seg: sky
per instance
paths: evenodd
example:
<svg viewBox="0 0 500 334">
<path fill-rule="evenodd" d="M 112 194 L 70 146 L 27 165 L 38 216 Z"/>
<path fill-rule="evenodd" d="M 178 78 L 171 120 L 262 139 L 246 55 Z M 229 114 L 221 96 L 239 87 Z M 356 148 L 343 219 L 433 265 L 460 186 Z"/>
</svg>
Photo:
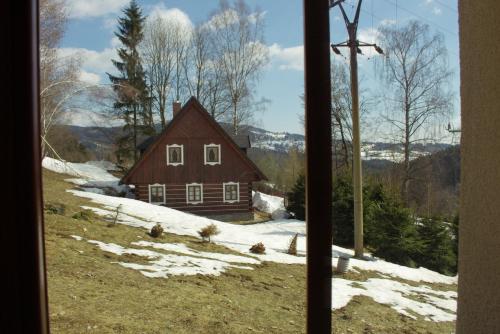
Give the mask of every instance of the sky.
<svg viewBox="0 0 500 334">
<path fill-rule="evenodd" d="M 303 113 L 303 105 L 300 97 L 304 90 L 303 51 L 303 29 L 302 0 L 247 0 L 247 4 L 254 10 L 264 12 L 265 30 L 265 43 L 269 49 L 270 62 L 264 69 L 257 86 L 256 99 L 265 98 L 270 101 L 265 111 L 256 114 L 256 125 L 268 130 L 295 133 L 303 133 L 303 126 L 300 120 Z M 81 79 L 93 83 L 108 83 L 106 72 L 115 72 L 111 59 L 117 59 L 116 54 L 117 40 L 114 34 L 117 19 L 130 0 L 67 0 L 69 20 L 66 32 L 61 44 L 61 54 L 79 53 L 82 57 L 82 66 Z M 455 93 L 455 106 L 453 116 L 448 120 L 454 127 L 459 127 L 459 98 L 458 23 L 457 2 L 449 0 L 363 0 L 358 31 L 359 40 L 366 42 L 378 42 L 378 28 L 385 25 L 403 25 L 409 20 L 418 20 L 430 25 L 431 31 L 443 34 L 448 51 L 449 64 L 454 73 L 451 86 Z M 218 5 L 218 0 L 137 0 L 145 15 L 155 12 L 191 24 L 206 21 Z M 369 51 L 358 59 L 359 65 L 360 88 L 368 92 L 380 89 L 381 81 L 377 74 L 380 69 L 376 54 Z M 338 43 L 347 39 L 345 26 L 339 8 L 332 8 L 330 12 L 330 30 L 332 43 Z M 357 0 L 346 0 L 344 4 L 348 14 L 352 16 Z M 375 119 L 379 111 L 375 105 L 368 115 Z M 343 58 L 332 54 L 332 61 L 345 61 Z M 373 132 L 364 136 L 378 137 Z"/>
</svg>

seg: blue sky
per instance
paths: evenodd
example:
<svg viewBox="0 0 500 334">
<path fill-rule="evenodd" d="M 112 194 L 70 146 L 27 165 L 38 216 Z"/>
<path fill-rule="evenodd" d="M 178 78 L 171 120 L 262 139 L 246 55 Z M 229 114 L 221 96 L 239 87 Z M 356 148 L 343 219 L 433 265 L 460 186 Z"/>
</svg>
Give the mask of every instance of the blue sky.
<svg viewBox="0 0 500 334">
<path fill-rule="evenodd" d="M 269 48 L 271 61 L 264 71 L 258 86 L 257 96 L 266 98 L 271 101 L 266 111 L 257 115 L 257 125 L 269 130 L 303 133 L 299 115 L 304 112 L 300 97 L 304 88 L 303 56 L 302 1 L 296 0 L 247 0 L 249 6 L 265 12 L 265 43 Z M 114 51 L 116 44 L 113 33 L 116 28 L 116 19 L 121 13 L 121 9 L 128 4 L 128 0 L 68 0 L 70 19 L 61 47 L 65 53 L 79 52 L 83 57 L 82 79 L 92 82 L 107 82 L 105 71 L 113 71 L 110 59 L 115 56 Z M 410 19 L 416 19 L 429 24 L 432 30 L 441 32 L 445 38 L 448 49 L 450 66 L 455 72 L 452 86 L 456 93 L 455 112 L 451 121 L 458 126 L 459 117 L 458 18 L 456 1 L 444 0 L 364 0 L 359 28 L 359 39 L 368 42 L 376 42 L 378 26 L 385 24 L 401 24 Z M 204 21 L 218 6 L 218 0 L 137 0 L 146 15 L 155 10 L 179 17 L 182 20 L 188 20 L 195 24 Z M 380 86 L 374 67 L 375 54 L 360 57 L 360 84 L 363 89 L 373 90 Z M 345 27 L 339 9 L 330 10 L 332 42 L 340 42 L 346 39 Z M 355 0 L 346 0 L 345 7 L 349 14 L 353 12 Z M 375 117 L 378 111 L 374 109 L 369 115 Z"/>
</svg>

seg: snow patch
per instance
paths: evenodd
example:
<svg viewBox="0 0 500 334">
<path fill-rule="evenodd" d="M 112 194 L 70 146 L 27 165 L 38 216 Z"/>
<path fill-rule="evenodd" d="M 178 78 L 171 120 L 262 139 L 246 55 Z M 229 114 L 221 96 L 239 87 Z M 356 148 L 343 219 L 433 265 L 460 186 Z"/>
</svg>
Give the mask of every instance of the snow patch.
<svg viewBox="0 0 500 334">
<path fill-rule="evenodd" d="M 354 296 L 361 295 L 369 297 L 378 303 L 388 305 L 398 312 L 414 319 L 417 318 L 410 311 L 424 317 L 425 320 L 438 322 L 445 321 L 455 321 L 456 317 L 456 303 L 457 293 L 453 291 L 442 292 L 433 290 L 426 286 L 415 287 L 410 285 L 387 279 L 369 279 L 365 282 L 355 282 L 338 278 L 332 278 L 332 309 L 338 309 L 347 305 Z M 409 297 L 413 295 L 423 297 L 428 303 L 418 301 Z"/>
</svg>

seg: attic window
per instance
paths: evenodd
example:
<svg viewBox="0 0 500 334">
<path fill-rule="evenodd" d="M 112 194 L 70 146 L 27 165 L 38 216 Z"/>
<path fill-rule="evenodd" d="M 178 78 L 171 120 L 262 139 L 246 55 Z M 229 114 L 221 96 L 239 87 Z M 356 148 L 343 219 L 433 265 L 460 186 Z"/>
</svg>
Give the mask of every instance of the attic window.
<svg viewBox="0 0 500 334">
<path fill-rule="evenodd" d="M 209 144 L 204 146 L 205 157 L 204 161 L 205 165 L 216 165 L 221 164 L 221 155 L 220 144 Z"/>
<path fill-rule="evenodd" d="M 167 145 L 166 147 L 167 165 L 175 166 L 182 165 L 183 165 L 184 161 L 183 152 L 183 145 L 171 144 L 173 145 Z"/>
<path fill-rule="evenodd" d="M 149 185 L 149 202 L 152 204 L 165 204 L 165 185 L 157 184 L 152 184 L 154 185 Z"/>
<path fill-rule="evenodd" d="M 224 202 L 227 203 L 232 203 L 239 202 L 239 183 L 231 182 L 227 182 L 229 183 L 223 183 L 223 192 Z"/>
<path fill-rule="evenodd" d="M 186 202 L 189 204 L 196 204 L 203 203 L 203 185 L 201 184 L 196 183 L 192 183 L 190 184 L 186 184 Z"/>
</svg>

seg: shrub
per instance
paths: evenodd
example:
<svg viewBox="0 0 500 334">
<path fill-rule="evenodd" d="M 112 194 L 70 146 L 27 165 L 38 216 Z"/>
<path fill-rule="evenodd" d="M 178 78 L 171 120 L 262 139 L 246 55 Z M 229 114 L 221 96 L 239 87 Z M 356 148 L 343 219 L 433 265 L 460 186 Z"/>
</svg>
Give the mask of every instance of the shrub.
<svg viewBox="0 0 500 334">
<path fill-rule="evenodd" d="M 305 220 L 305 177 L 302 173 L 297 179 L 297 180 L 291 191 L 287 193 L 288 203 L 286 208 L 289 212 L 293 213 L 295 218 L 301 220 Z"/>
<path fill-rule="evenodd" d="M 293 255 L 297 255 L 297 245 L 298 233 L 296 233 L 292 238 L 289 245 L 287 252 L 288 254 Z"/>
<path fill-rule="evenodd" d="M 208 240 L 208 242 L 211 242 L 211 237 L 220 233 L 216 225 L 212 224 L 210 224 L 201 229 L 198 233 L 202 238 L 204 241 Z"/>
<path fill-rule="evenodd" d="M 158 222 L 157 224 L 153 226 L 150 232 L 150 236 L 154 238 L 156 238 L 161 237 L 161 236 L 164 231 L 164 230 L 160 224 Z"/>
<path fill-rule="evenodd" d="M 94 212 L 88 209 L 85 209 L 74 214 L 72 217 L 74 219 L 89 221 L 92 221 L 95 215 Z"/>
<path fill-rule="evenodd" d="M 265 247 L 263 243 L 262 242 L 258 242 L 260 243 L 255 244 L 250 248 L 250 252 L 257 254 L 264 254 L 265 252 Z"/>
<path fill-rule="evenodd" d="M 49 214 L 53 214 L 64 215 L 65 213 L 65 209 L 66 209 L 64 204 L 56 203 L 58 204 L 45 203 L 44 206 L 44 211 Z"/>
</svg>

